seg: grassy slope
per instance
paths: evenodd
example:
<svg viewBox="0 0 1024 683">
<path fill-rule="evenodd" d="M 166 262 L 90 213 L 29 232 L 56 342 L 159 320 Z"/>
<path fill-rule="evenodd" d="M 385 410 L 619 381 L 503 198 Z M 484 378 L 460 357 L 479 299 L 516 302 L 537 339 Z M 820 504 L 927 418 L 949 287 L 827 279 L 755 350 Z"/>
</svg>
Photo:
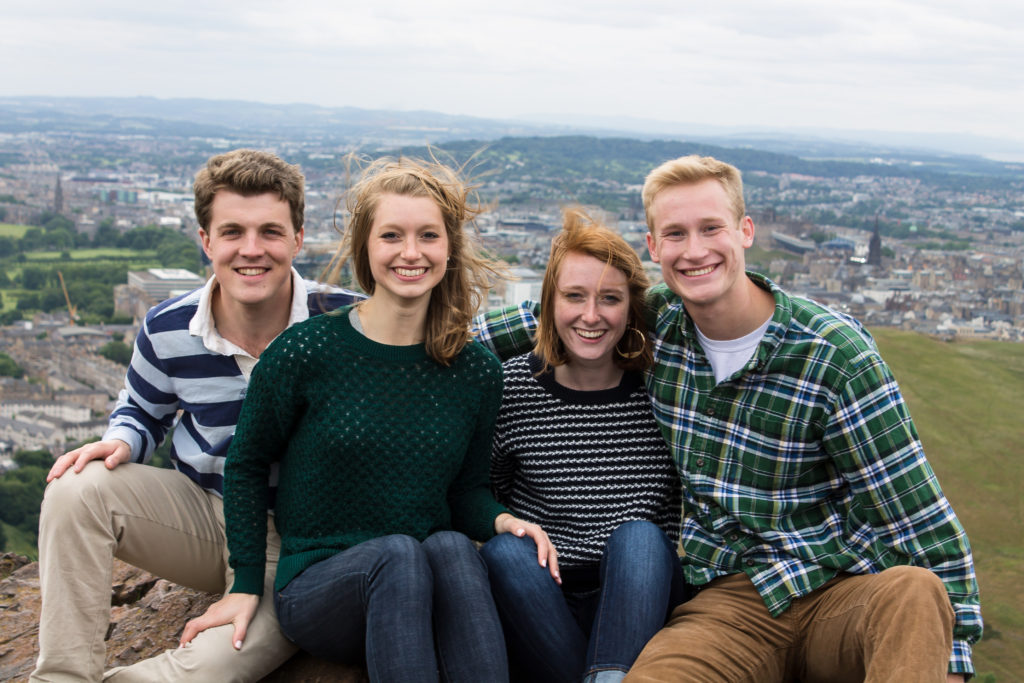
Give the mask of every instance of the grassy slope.
<svg viewBox="0 0 1024 683">
<path fill-rule="evenodd" d="M 25 533 L 14 527 L 3 522 L 0 522 L 3 528 L 7 540 L 6 547 L 2 550 L 5 552 L 12 552 L 28 556 L 31 560 L 37 560 L 38 554 L 35 543 L 35 539 L 30 537 Z"/>
<path fill-rule="evenodd" d="M 973 548 L 986 626 L 985 638 L 975 647 L 975 662 L 978 672 L 993 674 L 999 682 L 1019 680 L 1024 668 L 1024 534 L 1024 452 L 1024 420 L 1021 416 L 1021 405 L 1024 400 L 1024 345 L 993 342 L 947 343 L 914 333 L 880 329 L 872 331 L 884 356 L 896 375 L 917 426 L 927 454 L 947 496 L 967 530 Z"/>
<path fill-rule="evenodd" d="M 125 248 L 104 247 L 102 248 L 79 248 L 68 250 L 71 261 L 90 261 L 108 259 L 115 259 L 156 260 L 156 250 L 137 250 Z M 33 262 L 38 261 L 52 261 L 56 263 L 61 262 L 61 251 L 35 251 L 26 253 L 26 259 Z"/>
<path fill-rule="evenodd" d="M 8 236 L 20 239 L 31 226 L 5 223 L 0 223 L 0 236 Z"/>
</svg>

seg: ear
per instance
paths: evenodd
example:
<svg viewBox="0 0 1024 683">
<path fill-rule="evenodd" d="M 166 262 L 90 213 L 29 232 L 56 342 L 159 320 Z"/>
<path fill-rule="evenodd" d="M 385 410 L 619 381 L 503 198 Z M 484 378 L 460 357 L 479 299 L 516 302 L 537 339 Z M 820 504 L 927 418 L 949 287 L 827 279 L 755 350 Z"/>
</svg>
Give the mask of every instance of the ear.
<svg viewBox="0 0 1024 683">
<path fill-rule="evenodd" d="M 212 257 L 210 247 L 210 236 L 208 232 L 204 229 L 200 227 L 199 233 L 202 248 L 207 257 L 212 261 Z"/>
<path fill-rule="evenodd" d="M 647 245 L 651 258 L 654 263 L 660 263 L 660 259 L 656 251 L 656 242 L 651 232 L 646 233 L 646 239 Z"/>
<path fill-rule="evenodd" d="M 751 247 L 754 241 L 755 227 L 752 219 L 748 216 L 744 216 L 740 223 L 739 227 L 742 234 L 742 245 L 745 249 Z"/>
<path fill-rule="evenodd" d="M 298 255 L 302 248 L 304 240 L 304 227 L 301 227 L 296 230 L 295 235 L 295 249 L 293 257 Z"/>
</svg>

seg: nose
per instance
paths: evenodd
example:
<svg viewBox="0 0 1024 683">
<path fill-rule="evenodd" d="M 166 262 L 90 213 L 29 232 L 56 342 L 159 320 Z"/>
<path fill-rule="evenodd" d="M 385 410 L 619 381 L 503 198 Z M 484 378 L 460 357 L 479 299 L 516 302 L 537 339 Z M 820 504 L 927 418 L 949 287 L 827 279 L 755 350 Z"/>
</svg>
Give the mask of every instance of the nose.
<svg viewBox="0 0 1024 683">
<path fill-rule="evenodd" d="M 595 299 L 588 299 L 584 306 L 581 318 L 585 323 L 595 323 L 599 321 L 599 316 L 597 310 L 597 304 Z"/>
<path fill-rule="evenodd" d="M 402 258 L 411 262 L 419 259 L 420 253 L 415 236 L 409 236 L 403 243 Z"/>
<path fill-rule="evenodd" d="M 707 254 L 708 250 L 701 236 L 696 236 L 691 239 L 687 239 L 683 251 L 683 255 L 687 260 L 698 261 Z"/>
<path fill-rule="evenodd" d="M 240 250 L 240 254 L 247 257 L 257 257 L 261 255 L 263 250 L 261 241 L 259 235 L 254 233 L 247 233 L 243 238 Z"/>
</svg>

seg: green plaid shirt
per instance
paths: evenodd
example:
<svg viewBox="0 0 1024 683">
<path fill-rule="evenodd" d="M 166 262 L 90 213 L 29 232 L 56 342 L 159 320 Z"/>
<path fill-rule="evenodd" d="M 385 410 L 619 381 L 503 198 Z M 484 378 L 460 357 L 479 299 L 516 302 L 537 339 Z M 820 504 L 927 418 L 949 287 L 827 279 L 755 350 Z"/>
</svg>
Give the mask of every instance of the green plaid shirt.
<svg viewBox="0 0 1024 683">
<path fill-rule="evenodd" d="M 794 598 L 810 593 L 841 572 L 872 573 L 897 565 L 912 564 L 929 568 L 943 580 L 955 611 L 954 646 L 949 671 L 972 674 L 971 645 L 981 636 L 982 624 L 973 562 L 967 537 L 930 467 L 895 380 L 866 330 L 856 321 L 808 300 L 789 296 L 766 278 L 750 272 L 750 278 L 775 296 L 775 313 L 753 357 L 744 368 L 718 385 L 679 297 L 661 284 L 648 293 L 656 363 L 646 375 L 654 413 L 676 461 L 682 482 L 684 505 L 681 534 L 687 580 L 700 586 L 719 576 L 746 572 L 775 617 L 784 612 Z M 479 319 L 479 339 L 505 358 L 530 348 L 537 306 L 528 302 L 522 306 L 493 312 Z"/>
</svg>

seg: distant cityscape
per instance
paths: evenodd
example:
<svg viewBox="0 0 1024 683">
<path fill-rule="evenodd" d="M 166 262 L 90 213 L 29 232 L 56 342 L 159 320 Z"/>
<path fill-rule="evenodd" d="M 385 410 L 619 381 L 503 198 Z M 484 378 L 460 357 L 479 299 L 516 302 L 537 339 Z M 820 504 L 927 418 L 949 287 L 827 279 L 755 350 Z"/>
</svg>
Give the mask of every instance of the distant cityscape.
<svg viewBox="0 0 1024 683">
<path fill-rule="evenodd" d="M 756 244 L 748 253 L 748 267 L 765 273 L 791 291 L 816 300 L 861 319 L 869 327 L 897 327 L 951 340 L 1024 341 L 1024 174 L 959 177 L 939 174 L 895 174 L 884 157 L 856 166 L 861 172 L 852 175 L 744 168 L 747 207 L 757 226 Z M 92 235 L 104 221 L 122 233 L 146 225 L 166 226 L 196 236 L 190 181 L 209 155 L 238 146 L 265 147 L 302 166 L 307 175 L 306 242 L 297 266 L 306 277 L 317 277 L 336 247 L 342 215 L 338 202 L 346 182 L 344 154 L 360 146 L 351 142 L 282 139 L 90 134 L 47 132 L 0 133 L 0 224 L 33 225 L 43 211 L 70 218 L 79 233 Z M 116 337 L 130 344 L 147 308 L 175 293 L 199 286 L 208 274 L 171 269 L 136 270 L 111 293 L 117 311 L 132 318 L 132 325 L 72 325 L 67 313 L 43 313 L 0 329 L 0 350 L 25 369 L 25 378 L 0 377 L 0 461 L 14 449 L 64 450 L 65 445 L 102 434 L 110 405 L 123 383 L 125 367 L 95 354 L 98 348 Z M 655 281 L 661 277 L 646 253 L 644 220 L 638 196 L 644 172 L 654 165 L 636 163 L 633 173 L 617 174 L 575 170 L 569 158 L 564 167 L 526 173 L 511 153 L 490 157 L 479 187 L 481 197 L 496 206 L 477 221 L 485 247 L 509 262 L 517 279 L 491 295 L 491 307 L 537 297 L 552 234 L 561 227 L 561 207 L 578 203 L 615 228 L 638 249 Z"/>
</svg>

